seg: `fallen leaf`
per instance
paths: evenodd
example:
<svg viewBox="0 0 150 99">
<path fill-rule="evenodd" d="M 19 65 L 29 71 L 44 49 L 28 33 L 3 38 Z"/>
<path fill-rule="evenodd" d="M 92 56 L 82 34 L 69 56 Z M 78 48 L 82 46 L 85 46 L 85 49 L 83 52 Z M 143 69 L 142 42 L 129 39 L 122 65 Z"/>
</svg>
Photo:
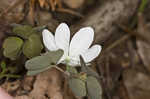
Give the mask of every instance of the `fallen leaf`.
<svg viewBox="0 0 150 99">
<path fill-rule="evenodd" d="M 35 8 L 35 4 L 37 0 L 29 0 L 29 11 L 27 17 L 27 22 L 28 20 L 29 24 L 34 25 L 35 19 L 35 10 L 34 12 Z"/>
<path fill-rule="evenodd" d="M 130 99 L 149 99 L 150 97 L 150 93 L 149 95 L 150 91 L 150 85 L 149 87 L 150 80 L 149 76 L 143 72 L 136 69 L 135 68 L 133 69 L 130 68 L 130 69 L 125 70 L 123 74 L 124 83 L 128 92 L 129 98 Z M 141 68 L 140 70 L 142 70 Z"/>
<path fill-rule="evenodd" d="M 77 9 L 78 8 L 82 6 L 85 1 L 86 0 L 63 0 L 64 3 L 71 8 Z"/>
<path fill-rule="evenodd" d="M 138 52 L 144 64 L 144 65 L 147 69 L 148 70 L 150 71 L 150 44 L 149 43 L 150 41 L 149 39 L 150 35 L 150 26 L 148 26 L 145 22 L 145 20 L 141 13 L 140 13 L 138 17 L 138 30 L 137 28 L 138 33 L 144 37 L 146 41 L 147 39 L 149 42 L 143 41 L 139 39 L 137 39 L 136 44 L 137 44 Z"/>
<path fill-rule="evenodd" d="M 47 2 L 44 0 L 39 0 L 40 7 L 43 8 L 45 3 Z"/>
</svg>

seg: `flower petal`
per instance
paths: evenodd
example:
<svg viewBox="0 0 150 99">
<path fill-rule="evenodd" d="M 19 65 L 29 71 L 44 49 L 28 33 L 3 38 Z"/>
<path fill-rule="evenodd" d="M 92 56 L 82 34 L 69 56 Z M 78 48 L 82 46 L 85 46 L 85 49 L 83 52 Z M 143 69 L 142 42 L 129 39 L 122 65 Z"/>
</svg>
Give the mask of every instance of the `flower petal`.
<svg viewBox="0 0 150 99">
<path fill-rule="evenodd" d="M 95 45 L 90 48 L 85 52 L 81 54 L 84 59 L 84 60 L 86 63 L 90 62 L 98 56 L 102 49 L 103 48 L 99 45 Z"/>
<path fill-rule="evenodd" d="M 70 44 L 69 55 L 70 56 L 75 56 L 79 55 L 84 52 L 89 48 L 93 41 L 94 35 L 94 30 L 90 27 L 87 27 L 80 29 L 73 37 Z"/>
<path fill-rule="evenodd" d="M 70 57 L 70 60 L 69 65 L 72 66 L 79 66 L 80 64 L 80 60 L 79 56 L 73 56 L 75 57 Z"/>
<path fill-rule="evenodd" d="M 70 61 L 69 64 L 69 66 L 75 67 L 80 66 L 80 62 L 78 61 Z"/>
<path fill-rule="evenodd" d="M 56 44 L 59 48 L 64 50 L 64 54 L 67 54 L 68 55 L 69 46 L 70 36 L 70 31 L 68 25 L 64 23 L 61 23 L 57 28 L 56 30 L 55 37 Z"/>
<path fill-rule="evenodd" d="M 58 49 L 55 43 L 55 42 L 53 34 L 46 29 L 44 29 L 42 33 L 43 37 L 43 42 L 46 48 L 51 51 L 54 51 Z"/>
</svg>

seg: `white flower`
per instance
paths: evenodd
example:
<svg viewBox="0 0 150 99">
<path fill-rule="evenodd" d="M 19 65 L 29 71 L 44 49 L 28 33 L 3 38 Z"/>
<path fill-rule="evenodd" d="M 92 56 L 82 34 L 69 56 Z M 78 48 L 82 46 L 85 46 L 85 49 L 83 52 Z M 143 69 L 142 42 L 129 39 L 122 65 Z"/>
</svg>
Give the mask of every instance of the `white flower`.
<svg viewBox="0 0 150 99">
<path fill-rule="evenodd" d="M 80 64 L 80 60 L 79 56 L 81 55 L 84 59 L 85 62 L 88 63 L 90 62 L 98 56 L 102 49 L 100 45 L 95 45 L 90 48 L 89 48 L 93 41 L 94 37 L 94 32 L 92 28 L 90 27 L 86 27 L 81 29 L 75 34 L 70 43 L 70 32 L 69 28 L 66 23 L 61 23 L 57 28 L 55 34 L 55 38 L 52 33 L 47 30 L 48 29 L 43 30 L 42 34 L 43 36 L 43 41 L 46 48 L 51 51 L 55 51 L 59 49 L 62 49 L 64 51 L 64 55 L 61 58 L 58 63 L 62 63 L 73 66 L 76 66 Z"/>
</svg>

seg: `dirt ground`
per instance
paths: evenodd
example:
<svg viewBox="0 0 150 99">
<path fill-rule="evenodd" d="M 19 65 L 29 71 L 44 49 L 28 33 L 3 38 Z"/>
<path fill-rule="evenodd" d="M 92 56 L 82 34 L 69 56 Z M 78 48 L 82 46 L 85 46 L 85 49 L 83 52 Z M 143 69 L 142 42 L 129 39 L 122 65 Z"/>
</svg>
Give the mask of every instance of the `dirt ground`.
<svg viewBox="0 0 150 99">
<path fill-rule="evenodd" d="M 5 61 L 9 69 L 7 73 L 21 76 L 19 78 L 15 76 L 15 77 L 4 76 L 4 78 L 0 72 L 0 83 L 2 88 L 3 88 L 11 95 L 16 99 L 91 99 L 88 97 L 76 97 L 69 88 L 62 72 L 59 71 L 54 68 L 50 69 L 35 76 L 26 76 L 26 70 L 24 65 L 28 58 L 21 54 L 19 58 L 13 61 L 7 58 L 3 55 L 3 50 L 2 46 L 5 39 L 10 36 L 15 36 L 12 33 L 12 29 L 16 24 L 25 25 L 30 25 L 34 27 L 42 26 L 46 26 L 50 31 L 54 32 L 59 23 L 66 22 L 70 27 L 72 35 L 78 31 L 81 27 L 90 26 L 94 28 L 95 33 L 95 37 L 94 44 L 98 44 L 102 45 L 102 51 L 97 59 L 92 62 L 92 68 L 99 74 L 100 78 L 99 82 L 102 87 L 102 99 L 150 99 L 150 36 L 150 15 L 149 11 L 150 9 L 149 0 L 5 0 L 0 0 L 0 62 Z M 0 67 L 1 72 L 3 67 Z M 145 1 L 148 3 L 142 3 Z"/>
</svg>

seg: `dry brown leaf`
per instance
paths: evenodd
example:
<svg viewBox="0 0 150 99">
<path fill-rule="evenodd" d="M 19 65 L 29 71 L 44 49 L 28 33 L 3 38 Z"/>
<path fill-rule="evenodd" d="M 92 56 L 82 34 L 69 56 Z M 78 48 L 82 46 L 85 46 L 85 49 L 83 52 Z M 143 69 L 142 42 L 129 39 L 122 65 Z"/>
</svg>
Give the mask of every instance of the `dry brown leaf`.
<svg viewBox="0 0 150 99">
<path fill-rule="evenodd" d="M 60 0 L 49 0 L 49 1 L 52 11 L 55 11 L 56 10 L 56 6 L 58 6 L 58 8 L 62 8 L 62 5 Z"/>
<path fill-rule="evenodd" d="M 137 39 L 136 44 L 137 42 L 138 52 L 144 64 L 148 71 L 149 70 L 150 72 L 150 46 L 149 42 L 147 42 Z M 144 37 L 147 41 L 150 41 L 150 27 L 148 27 L 148 26 L 145 22 L 145 21 L 144 17 L 140 14 L 139 13 L 138 27 L 137 32 L 138 30 L 138 33 Z"/>
<path fill-rule="evenodd" d="M 35 5 L 36 1 L 34 0 L 30 0 L 29 3 L 30 6 L 28 7 L 30 7 L 29 10 L 27 17 L 28 22 L 33 25 L 34 25 L 35 18 L 35 14 L 34 9 L 35 11 Z"/>
<path fill-rule="evenodd" d="M 24 8 L 25 0 L 22 1 L 18 0 L 14 0 L 13 2 L 10 0 L 1 0 L 0 7 L 0 13 L 1 11 L 0 15 L 0 19 L 7 21 L 5 22 L 15 23 L 13 22 L 18 23 L 24 18 L 24 13 L 23 12 Z"/>
<path fill-rule="evenodd" d="M 60 12 L 68 13 L 82 18 L 85 17 L 83 15 L 79 13 L 69 9 L 61 8 L 57 8 L 56 10 Z"/>
<path fill-rule="evenodd" d="M 71 8 L 76 8 L 74 9 L 81 7 L 85 1 L 86 0 L 63 0 L 64 3 Z"/>
<path fill-rule="evenodd" d="M 36 99 L 46 99 L 45 94 L 49 95 L 47 96 L 50 97 L 52 99 L 63 99 L 63 97 L 61 89 L 61 85 L 62 77 L 61 73 L 57 70 L 53 68 L 54 69 L 47 70 L 49 71 L 44 72 L 37 76 L 36 80 L 34 84 L 34 87 L 31 93 L 30 92 L 30 97 L 32 97 Z"/>
<path fill-rule="evenodd" d="M 63 94 L 61 86 L 62 86 L 63 77 L 61 73 L 57 70 L 53 68 L 51 69 L 46 71 L 38 75 L 37 76 L 35 82 L 34 80 L 33 89 L 28 95 L 18 96 L 16 96 L 15 99 L 47 99 L 47 97 L 50 97 L 50 99 L 63 99 Z M 30 79 L 29 77 L 28 79 Z"/>
<path fill-rule="evenodd" d="M 23 89 L 27 91 L 31 91 L 32 89 L 33 83 L 35 79 L 35 77 L 31 76 L 27 76 L 27 78 L 26 76 L 22 82 L 22 85 Z"/>
<path fill-rule="evenodd" d="M 47 11 L 38 11 L 37 16 L 38 23 L 37 21 L 37 23 L 40 27 L 40 25 L 43 26 L 43 25 L 47 26 L 47 28 L 53 32 L 54 32 L 54 31 L 59 24 L 57 20 L 55 20 L 52 16 L 52 14 Z"/>
<path fill-rule="evenodd" d="M 18 80 L 14 82 L 5 82 L 1 87 L 5 89 L 7 92 L 11 93 L 17 90 L 20 86 L 21 82 Z"/>
<path fill-rule="evenodd" d="M 145 39 L 147 39 L 145 40 L 149 42 L 147 43 L 150 43 L 150 26 L 148 25 L 149 24 L 145 22 L 145 19 L 143 15 L 141 14 L 143 13 L 139 13 L 138 16 L 138 26 L 137 30 L 140 35 Z"/>
<path fill-rule="evenodd" d="M 149 92 L 150 94 L 150 89 L 149 82 L 150 84 L 150 79 L 148 75 L 140 71 L 135 69 L 136 68 L 132 69 L 131 68 L 127 70 L 126 70 L 123 75 L 124 81 L 124 83 L 127 89 L 129 97 L 129 99 L 150 99 L 150 95 Z"/>
<path fill-rule="evenodd" d="M 43 8 L 46 2 L 45 0 L 39 0 L 40 7 Z"/>
</svg>

